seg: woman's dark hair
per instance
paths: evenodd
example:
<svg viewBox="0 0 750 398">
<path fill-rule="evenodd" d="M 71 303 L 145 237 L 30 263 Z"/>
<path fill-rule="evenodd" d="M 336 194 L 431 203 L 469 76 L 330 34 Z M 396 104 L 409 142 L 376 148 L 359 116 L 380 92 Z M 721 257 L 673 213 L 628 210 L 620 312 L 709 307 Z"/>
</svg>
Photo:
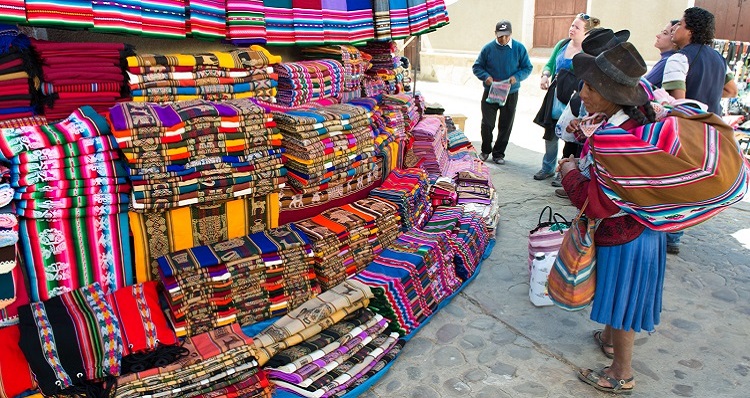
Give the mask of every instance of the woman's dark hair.
<svg viewBox="0 0 750 398">
<path fill-rule="evenodd" d="M 692 7 L 685 10 L 683 16 L 685 23 L 684 28 L 691 30 L 691 43 L 700 44 L 711 44 L 714 38 L 715 28 L 715 19 L 713 14 L 703 8 L 697 7 Z"/>
<path fill-rule="evenodd" d="M 649 102 L 639 107 L 633 106 L 623 106 L 622 108 L 625 113 L 632 119 L 636 121 L 639 125 L 643 125 L 655 122 L 656 116 L 654 111 Z"/>
<path fill-rule="evenodd" d="M 670 20 L 670 22 L 671 26 L 675 26 L 678 22 L 679 24 L 679 20 Z"/>
</svg>

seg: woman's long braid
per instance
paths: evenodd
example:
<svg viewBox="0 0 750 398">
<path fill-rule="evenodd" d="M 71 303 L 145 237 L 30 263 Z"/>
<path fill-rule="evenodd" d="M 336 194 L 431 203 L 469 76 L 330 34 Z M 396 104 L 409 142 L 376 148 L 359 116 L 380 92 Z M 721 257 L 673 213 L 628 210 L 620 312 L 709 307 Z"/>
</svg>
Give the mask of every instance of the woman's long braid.
<svg viewBox="0 0 750 398">
<path fill-rule="evenodd" d="M 650 103 L 647 103 L 641 107 L 631 106 L 623 106 L 623 110 L 628 116 L 636 121 L 639 125 L 643 125 L 655 122 L 656 116 L 654 111 Z"/>
</svg>

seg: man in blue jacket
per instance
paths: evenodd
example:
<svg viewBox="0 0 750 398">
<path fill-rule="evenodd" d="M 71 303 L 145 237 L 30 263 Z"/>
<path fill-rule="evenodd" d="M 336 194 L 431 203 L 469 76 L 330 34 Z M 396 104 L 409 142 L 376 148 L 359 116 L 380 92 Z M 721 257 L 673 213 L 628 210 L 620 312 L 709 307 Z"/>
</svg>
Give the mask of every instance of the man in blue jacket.
<svg viewBox="0 0 750 398">
<path fill-rule="evenodd" d="M 495 34 L 497 38 L 484 46 L 473 66 L 473 74 L 484 83 L 484 91 L 481 102 L 482 117 L 481 128 L 482 145 L 481 152 L 481 160 L 486 160 L 491 153 L 493 161 L 498 164 L 505 164 L 505 151 L 509 141 L 514 119 L 520 83 L 529 76 L 533 68 L 526 49 L 521 43 L 511 38 L 512 30 L 511 23 L 505 19 L 496 24 Z M 486 102 L 492 81 L 502 81 L 507 79 L 511 84 L 511 88 L 504 105 Z M 496 116 L 498 120 L 498 135 L 493 147 L 492 142 Z"/>
</svg>

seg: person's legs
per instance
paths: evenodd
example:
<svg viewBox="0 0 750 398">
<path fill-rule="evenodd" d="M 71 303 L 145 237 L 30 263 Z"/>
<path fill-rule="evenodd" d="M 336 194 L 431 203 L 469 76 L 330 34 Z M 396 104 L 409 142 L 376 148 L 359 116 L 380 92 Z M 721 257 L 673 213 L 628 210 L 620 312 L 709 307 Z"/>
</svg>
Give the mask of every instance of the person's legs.
<svg viewBox="0 0 750 398">
<path fill-rule="evenodd" d="M 492 152 L 493 138 L 493 133 L 495 126 L 495 120 L 499 108 L 497 104 L 492 104 L 485 102 L 489 92 L 485 91 L 482 97 L 481 104 L 482 117 L 481 128 L 482 146 L 481 150 L 482 154 L 489 154 Z"/>
<path fill-rule="evenodd" d="M 557 166 L 558 154 L 558 143 L 559 139 L 556 137 L 550 140 L 544 140 L 545 144 L 545 154 L 543 158 L 542 170 L 548 173 L 554 172 Z"/>
<path fill-rule="evenodd" d="M 618 380 L 626 380 L 633 377 L 632 361 L 635 333 L 633 330 L 627 331 L 620 329 L 611 329 L 612 343 L 614 347 L 614 358 L 612 363 L 609 368 L 605 369 L 605 373 L 611 377 Z M 615 387 L 610 385 L 608 381 L 604 380 L 600 380 L 600 385 L 606 387 Z"/>
<path fill-rule="evenodd" d="M 666 233 L 667 249 L 667 253 L 674 254 L 679 254 L 679 249 L 680 241 L 685 231 L 677 231 L 679 232 Z"/>
<path fill-rule="evenodd" d="M 505 151 L 507 147 L 513 126 L 518 98 L 518 92 L 509 94 L 503 107 L 500 107 L 500 113 L 498 119 L 498 136 L 495 142 L 492 152 L 493 159 L 501 159 L 505 157 Z"/>
</svg>

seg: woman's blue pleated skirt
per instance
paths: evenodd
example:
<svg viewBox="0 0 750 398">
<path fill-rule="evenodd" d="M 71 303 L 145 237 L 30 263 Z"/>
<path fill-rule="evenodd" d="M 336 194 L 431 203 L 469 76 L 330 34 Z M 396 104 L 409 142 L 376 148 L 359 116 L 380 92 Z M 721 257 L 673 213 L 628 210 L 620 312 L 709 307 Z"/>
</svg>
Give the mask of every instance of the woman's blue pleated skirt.
<svg viewBox="0 0 750 398">
<path fill-rule="evenodd" d="M 622 245 L 597 247 L 596 282 L 596 289 L 591 312 L 591 319 L 616 329 L 640 331 L 653 331 L 655 326 L 659 323 L 662 306 L 662 294 L 666 261 L 666 234 L 646 228 L 641 235 L 632 241 Z"/>
</svg>

